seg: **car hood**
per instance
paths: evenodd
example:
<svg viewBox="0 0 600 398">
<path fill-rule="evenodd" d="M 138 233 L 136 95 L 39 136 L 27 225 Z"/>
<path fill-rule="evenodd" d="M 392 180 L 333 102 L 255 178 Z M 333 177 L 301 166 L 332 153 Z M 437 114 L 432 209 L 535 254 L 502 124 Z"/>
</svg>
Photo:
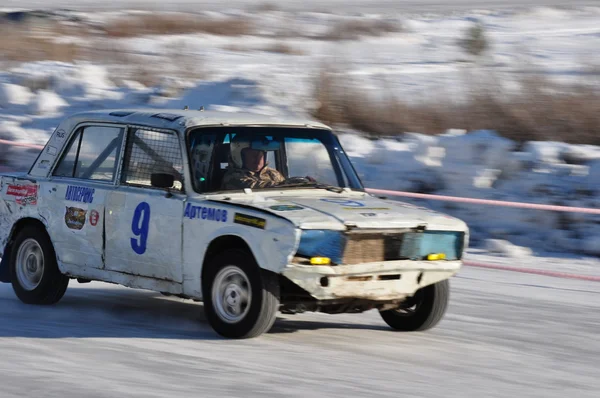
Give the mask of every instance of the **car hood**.
<svg viewBox="0 0 600 398">
<path fill-rule="evenodd" d="M 316 229 L 345 230 L 349 228 L 374 229 L 396 229 L 422 227 L 429 230 L 448 231 L 468 231 L 467 225 L 461 220 L 429 209 L 394 200 L 384 200 L 363 192 L 346 192 L 338 194 L 327 191 L 315 190 L 304 190 L 300 191 L 253 192 L 249 194 L 241 194 L 225 195 L 219 198 L 210 198 L 212 200 L 267 212 L 287 219 L 302 229 Z"/>
</svg>

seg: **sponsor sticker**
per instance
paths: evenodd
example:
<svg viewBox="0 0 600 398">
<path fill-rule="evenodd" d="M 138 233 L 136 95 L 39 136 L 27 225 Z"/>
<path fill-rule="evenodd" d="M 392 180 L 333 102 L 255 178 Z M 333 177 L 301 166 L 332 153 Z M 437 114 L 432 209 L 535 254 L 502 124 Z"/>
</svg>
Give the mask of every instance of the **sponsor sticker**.
<svg viewBox="0 0 600 398">
<path fill-rule="evenodd" d="M 367 217 L 376 217 L 377 215 L 377 213 L 360 213 L 362 216 Z"/>
<path fill-rule="evenodd" d="M 262 218 L 257 217 L 240 213 L 235 213 L 234 218 L 234 223 L 240 224 L 261 229 L 266 229 L 266 220 Z"/>
<path fill-rule="evenodd" d="M 191 219 L 200 219 L 213 221 L 218 222 L 227 222 L 228 216 L 227 210 L 218 209 L 209 207 L 195 206 L 190 203 L 189 202 L 186 206 L 184 213 L 184 217 Z"/>
<path fill-rule="evenodd" d="M 269 208 L 275 211 L 289 211 L 302 210 L 305 208 L 297 205 L 273 205 L 275 206 L 270 206 Z"/>
<path fill-rule="evenodd" d="M 390 210 L 390 208 L 386 208 L 368 207 L 357 208 L 351 207 L 343 207 L 344 210 L 358 210 L 362 211 L 369 210 L 375 211 Z"/>
<path fill-rule="evenodd" d="M 342 206 L 354 208 L 364 208 L 366 204 L 356 201 L 352 200 L 338 199 L 334 199 L 324 198 L 319 200 L 330 203 L 338 204 Z"/>
<path fill-rule="evenodd" d="M 15 202 L 20 205 L 37 205 L 37 197 L 38 189 L 37 185 L 24 185 L 10 184 L 7 186 L 7 190 L 6 195 L 15 197 Z"/>
<path fill-rule="evenodd" d="M 94 188 L 75 186 L 69 185 L 66 190 L 65 197 L 66 200 L 71 201 L 85 203 L 93 203 L 95 190 Z"/>
<path fill-rule="evenodd" d="M 50 165 L 50 161 L 48 160 L 42 160 L 39 165 L 38 168 L 41 169 L 48 169 Z"/>
<path fill-rule="evenodd" d="M 53 156 L 55 156 L 57 153 L 57 148 L 53 146 L 48 146 L 47 149 L 47 153 Z"/>
<path fill-rule="evenodd" d="M 79 208 L 73 207 L 66 207 L 65 219 L 65 223 L 69 229 L 81 230 L 85 224 L 86 220 L 86 216 L 87 210 Z"/>
<path fill-rule="evenodd" d="M 100 217 L 99 212 L 95 210 L 91 210 L 90 213 L 89 217 L 89 221 L 92 226 L 96 226 L 98 224 L 99 218 Z"/>
<path fill-rule="evenodd" d="M 64 139 L 66 134 L 64 130 L 58 130 L 56 134 L 57 138 L 62 139 Z"/>
</svg>

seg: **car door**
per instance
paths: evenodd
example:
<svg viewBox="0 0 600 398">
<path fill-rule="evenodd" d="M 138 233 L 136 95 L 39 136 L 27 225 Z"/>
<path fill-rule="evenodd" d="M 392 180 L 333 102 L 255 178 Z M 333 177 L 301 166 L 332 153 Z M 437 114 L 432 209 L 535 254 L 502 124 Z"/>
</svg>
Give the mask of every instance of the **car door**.
<svg viewBox="0 0 600 398">
<path fill-rule="evenodd" d="M 176 133 L 169 131 L 152 130 L 141 128 L 132 128 L 128 133 L 127 141 L 119 187 L 109 194 L 106 199 L 106 269 L 141 276 L 178 282 L 182 282 L 182 224 L 185 195 L 183 189 L 183 163 L 181 143 Z M 152 187 L 151 178 L 153 173 L 165 173 L 173 175 L 175 179 L 174 187 L 167 192 L 164 188 Z"/>
<path fill-rule="evenodd" d="M 41 213 L 48 220 L 54 245 L 58 258 L 64 263 L 100 269 L 104 267 L 104 224 L 105 202 L 108 193 L 115 188 L 116 178 L 124 137 L 125 127 L 121 125 L 107 124 L 91 124 L 87 125 L 79 125 L 72 133 L 65 144 L 64 149 L 47 182 L 42 183 L 41 187 L 45 200 L 40 209 Z"/>
</svg>

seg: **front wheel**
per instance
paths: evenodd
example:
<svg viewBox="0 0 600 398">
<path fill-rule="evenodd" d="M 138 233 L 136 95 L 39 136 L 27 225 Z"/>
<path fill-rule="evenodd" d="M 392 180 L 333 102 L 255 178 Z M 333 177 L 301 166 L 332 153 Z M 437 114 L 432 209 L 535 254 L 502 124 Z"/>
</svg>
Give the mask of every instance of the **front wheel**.
<svg viewBox="0 0 600 398">
<path fill-rule="evenodd" d="M 444 315 L 448 305 L 450 294 L 449 281 L 445 280 L 435 284 L 427 286 L 418 290 L 413 297 L 410 298 L 397 309 L 381 311 L 380 314 L 382 318 L 391 328 L 401 331 L 422 331 L 432 328 L 437 325 Z"/>
<path fill-rule="evenodd" d="M 34 226 L 27 226 L 18 232 L 11 250 L 10 265 L 11 282 L 16 295 L 23 303 L 46 305 L 54 304 L 62 298 L 68 286 L 69 278 L 61 273 L 58 267 L 55 253 L 50 239 L 44 230 Z"/>
<path fill-rule="evenodd" d="M 279 306 L 279 285 L 277 276 L 258 267 L 251 254 L 241 250 L 232 250 L 213 257 L 206 266 L 208 267 L 203 279 L 204 310 L 208 321 L 215 331 L 223 337 L 232 338 L 249 338 L 256 337 L 268 331 L 274 323 Z"/>
</svg>

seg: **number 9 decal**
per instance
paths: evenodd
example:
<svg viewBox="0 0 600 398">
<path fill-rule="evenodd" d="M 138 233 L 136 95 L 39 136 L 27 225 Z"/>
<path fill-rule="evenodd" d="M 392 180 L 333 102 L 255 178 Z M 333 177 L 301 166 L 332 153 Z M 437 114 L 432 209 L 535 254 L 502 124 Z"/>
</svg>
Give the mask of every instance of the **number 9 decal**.
<svg viewBox="0 0 600 398">
<path fill-rule="evenodd" d="M 146 249 L 149 228 L 150 214 L 150 205 L 146 202 L 140 202 L 135 210 L 132 221 L 132 233 L 138 238 L 131 238 L 130 240 L 132 249 L 139 255 L 145 253 Z"/>
</svg>

